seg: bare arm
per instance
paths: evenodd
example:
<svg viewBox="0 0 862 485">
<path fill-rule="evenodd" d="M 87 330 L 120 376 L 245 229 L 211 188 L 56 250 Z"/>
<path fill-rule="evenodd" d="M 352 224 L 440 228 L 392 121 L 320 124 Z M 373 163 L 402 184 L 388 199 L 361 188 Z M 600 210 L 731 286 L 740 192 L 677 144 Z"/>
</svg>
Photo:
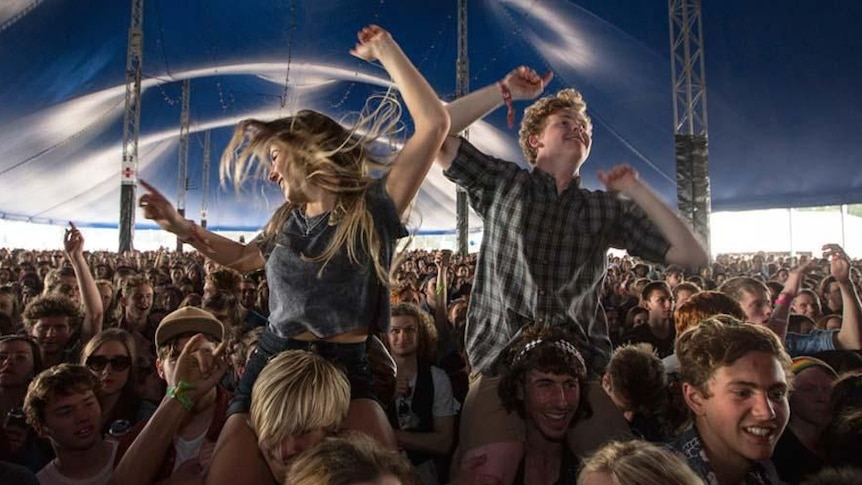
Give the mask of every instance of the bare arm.
<svg viewBox="0 0 862 485">
<path fill-rule="evenodd" d="M 265 262 L 256 243 L 243 244 L 223 237 L 199 227 L 192 221 L 184 219 L 164 196 L 154 187 L 143 180 L 139 180 L 140 184 L 149 192 L 141 196 L 139 204 L 143 209 L 146 218 L 154 221 L 165 230 L 176 235 L 197 249 L 200 253 L 222 265 L 243 273 L 255 270 L 263 267 Z"/>
<path fill-rule="evenodd" d="M 786 337 L 791 309 L 791 304 L 798 292 L 805 275 L 814 267 L 813 261 L 789 271 L 787 279 L 775 305 L 769 321 L 766 324 L 779 338 L 783 343 Z"/>
<path fill-rule="evenodd" d="M 64 238 L 64 248 L 66 255 L 69 259 L 74 270 L 84 308 L 84 320 L 81 327 L 80 341 L 82 346 L 102 330 L 104 311 L 103 305 L 99 291 L 86 260 L 83 255 L 83 248 L 84 240 L 79 230 L 74 224 L 70 223 L 70 228 L 66 230 Z"/>
<path fill-rule="evenodd" d="M 649 219 L 653 222 L 670 245 L 665 257 L 666 262 L 691 267 L 698 267 L 708 265 L 708 256 L 703 245 L 699 242 L 690 228 L 655 194 L 650 187 L 640 180 L 636 171 L 628 165 L 617 165 L 608 172 L 598 172 L 598 179 L 607 186 L 608 190 L 620 192 L 633 200 L 646 214 Z"/>
<path fill-rule="evenodd" d="M 180 427 L 191 411 L 186 409 L 178 400 L 165 396 L 156 411 L 120 461 L 112 476 L 111 483 L 118 485 L 149 485 L 153 482 L 164 456 Z M 212 353 L 200 347 L 205 340 L 203 334 L 197 334 L 188 341 L 177 360 L 174 382 L 185 382 L 193 387 L 185 394 L 194 402 L 211 390 L 221 379 L 227 369 L 227 365 L 222 356 L 226 347 L 225 341 Z"/>
<path fill-rule="evenodd" d="M 259 447 L 256 436 L 247 422 L 248 414 L 234 414 L 229 417 L 224 426 L 217 442 L 206 478 L 206 485 L 230 485 L 238 483 L 264 485 L 275 485 L 275 479 L 271 470 Z"/>
<path fill-rule="evenodd" d="M 553 74 L 549 72 L 542 77 L 533 70 L 525 66 L 520 66 L 506 75 L 499 83 L 491 84 L 455 100 L 446 105 L 446 110 L 449 114 L 451 122 L 449 130 L 449 135 L 456 135 L 468 128 L 471 124 L 480 119 L 504 104 L 500 82 L 509 90 L 514 100 L 533 99 L 543 92 L 543 88 L 553 79 Z M 450 166 L 461 140 L 454 139 L 451 141 L 447 140 L 446 145 L 437 160 L 444 170 Z"/>
<path fill-rule="evenodd" d="M 843 304 L 843 312 L 841 330 L 835 335 L 835 347 L 844 350 L 859 350 L 862 346 L 862 329 L 860 325 L 862 321 L 862 306 L 855 287 L 850 279 L 850 266 L 849 259 L 843 249 L 838 244 L 829 244 L 824 246 L 825 256 L 830 257 L 831 274 L 836 278 L 842 294 Z"/>
<path fill-rule="evenodd" d="M 414 122 L 415 132 L 405 144 L 393 164 L 387 178 L 386 190 L 393 202 L 399 215 L 403 214 L 418 191 L 449 129 L 449 117 L 432 88 L 414 66 L 388 32 L 376 25 L 371 25 L 362 29 L 358 34 L 359 42 L 350 53 L 366 60 L 379 60 L 398 87 Z"/>
<path fill-rule="evenodd" d="M 399 445 L 405 449 L 410 450 L 422 451 L 442 455 L 449 452 L 453 444 L 455 424 L 455 416 L 433 417 L 433 426 L 434 430 L 431 432 L 415 432 L 400 430 L 395 430 L 395 435 Z"/>
</svg>

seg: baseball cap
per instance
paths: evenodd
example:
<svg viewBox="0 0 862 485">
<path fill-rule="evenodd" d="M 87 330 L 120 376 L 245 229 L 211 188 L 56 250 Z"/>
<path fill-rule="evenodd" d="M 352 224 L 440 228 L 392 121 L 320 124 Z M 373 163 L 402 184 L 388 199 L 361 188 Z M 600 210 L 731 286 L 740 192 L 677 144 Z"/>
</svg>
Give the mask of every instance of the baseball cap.
<svg viewBox="0 0 862 485">
<path fill-rule="evenodd" d="M 165 316 L 161 321 L 155 333 L 155 342 L 157 347 L 160 347 L 170 340 L 180 335 L 190 333 L 201 333 L 209 336 L 221 342 L 224 337 L 224 329 L 223 324 L 210 313 L 197 307 L 187 306 L 179 309 Z"/>
</svg>

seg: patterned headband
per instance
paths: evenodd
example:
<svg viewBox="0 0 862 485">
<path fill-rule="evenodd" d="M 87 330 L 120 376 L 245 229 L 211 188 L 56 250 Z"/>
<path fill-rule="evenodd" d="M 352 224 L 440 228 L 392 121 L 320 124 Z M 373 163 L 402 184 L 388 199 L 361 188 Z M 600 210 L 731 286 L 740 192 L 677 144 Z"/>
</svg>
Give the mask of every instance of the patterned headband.
<svg viewBox="0 0 862 485">
<path fill-rule="evenodd" d="M 586 367 L 585 362 L 581 354 L 574 345 L 567 341 L 562 339 L 547 343 L 549 343 L 562 350 L 574 356 L 578 361 L 586 372 Z M 517 364 L 520 361 L 532 350 L 545 341 L 541 339 L 536 339 L 526 344 L 523 349 L 519 352 L 513 360 L 513 365 Z"/>
</svg>

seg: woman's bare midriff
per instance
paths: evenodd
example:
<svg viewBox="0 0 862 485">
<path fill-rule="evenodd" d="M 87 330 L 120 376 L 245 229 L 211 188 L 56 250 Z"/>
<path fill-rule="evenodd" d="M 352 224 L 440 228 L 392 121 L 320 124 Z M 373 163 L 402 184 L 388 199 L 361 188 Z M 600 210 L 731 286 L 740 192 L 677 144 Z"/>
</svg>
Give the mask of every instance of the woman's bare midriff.
<svg viewBox="0 0 862 485">
<path fill-rule="evenodd" d="M 312 333 L 307 331 L 290 337 L 293 339 L 306 342 L 321 341 L 336 343 L 343 343 L 348 344 L 365 342 L 368 337 L 368 327 L 364 327 L 352 331 L 339 334 L 324 338 L 318 337 Z"/>
</svg>

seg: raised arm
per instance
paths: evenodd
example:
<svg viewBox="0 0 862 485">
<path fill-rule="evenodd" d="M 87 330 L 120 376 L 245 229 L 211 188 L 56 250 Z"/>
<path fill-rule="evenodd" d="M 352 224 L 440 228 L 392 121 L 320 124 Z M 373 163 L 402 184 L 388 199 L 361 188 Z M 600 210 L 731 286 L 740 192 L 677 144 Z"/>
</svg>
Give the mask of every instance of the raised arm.
<svg viewBox="0 0 862 485">
<path fill-rule="evenodd" d="M 781 292 L 776 300 L 771 316 L 766 325 L 770 329 L 777 334 L 781 341 L 784 342 L 787 334 L 791 309 L 791 303 L 798 293 L 805 275 L 811 271 L 815 265 L 812 260 L 791 270 Z"/>
<path fill-rule="evenodd" d="M 843 302 L 842 326 L 835 338 L 835 347 L 845 350 L 857 350 L 862 349 L 862 308 L 856 289 L 850 278 L 850 264 L 849 259 L 843 249 L 838 244 L 828 244 L 822 247 L 825 252 L 824 256 L 830 258 L 831 275 L 835 277 L 841 291 Z"/>
<path fill-rule="evenodd" d="M 415 130 L 396 158 L 388 175 L 386 189 L 399 214 L 403 214 L 420 187 L 449 129 L 449 118 L 433 89 L 410 61 L 389 33 L 379 26 L 369 25 L 358 32 L 358 42 L 350 54 L 369 61 L 379 60 L 397 86 L 413 120 Z"/>
<path fill-rule="evenodd" d="M 534 99 L 543 92 L 544 88 L 553 79 L 553 73 L 547 72 L 544 76 L 540 76 L 531 68 L 524 66 L 520 66 L 509 73 L 499 82 L 491 84 L 455 100 L 445 106 L 451 121 L 449 135 L 456 135 L 468 128 L 471 124 L 485 116 L 505 103 L 504 92 L 510 93 L 512 100 L 519 100 Z M 443 150 L 437 161 L 445 170 L 451 164 L 460 142 L 459 140 L 447 140 Z"/>
<path fill-rule="evenodd" d="M 182 402 L 180 397 L 175 398 L 166 396 L 146 425 L 123 456 L 115 470 L 109 483 L 116 485 L 148 485 L 153 483 L 165 453 L 172 444 L 178 430 L 191 411 Z M 176 395 L 186 397 L 192 405 L 214 387 L 221 379 L 228 367 L 223 355 L 226 345 L 225 341 L 212 353 L 201 347 L 206 338 L 201 334 L 197 334 L 187 342 L 177 360 L 175 382 L 185 385 L 185 389 Z"/>
<path fill-rule="evenodd" d="M 70 228 L 66 229 L 64 237 L 64 251 L 74 270 L 84 308 L 84 319 L 81 327 L 80 342 L 82 346 L 102 330 L 104 311 L 103 305 L 99 291 L 86 260 L 83 255 L 83 248 L 84 240 L 80 230 L 70 221 Z"/>
<path fill-rule="evenodd" d="M 703 245 L 699 242 L 692 231 L 639 177 L 637 171 L 627 165 L 617 165 L 607 172 L 598 171 L 598 178 L 610 191 L 618 191 L 633 200 L 645 213 L 669 243 L 670 247 L 665 256 L 665 263 L 677 264 L 689 267 L 700 267 L 708 264 L 708 256 Z"/>
<path fill-rule="evenodd" d="M 243 273 L 255 270 L 263 267 L 265 262 L 256 243 L 243 244 L 223 237 L 200 227 L 192 221 L 183 218 L 166 198 L 156 188 L 142 180 L 138 181 L 148 192 L 140 197 L 139 206 L 143 209 L 145 218 L 155 221 L 163 229 L 178 236 L 182 240 L 191 245 L 205 256 L 212 259 L 222 265 Z"/>
</svg>

